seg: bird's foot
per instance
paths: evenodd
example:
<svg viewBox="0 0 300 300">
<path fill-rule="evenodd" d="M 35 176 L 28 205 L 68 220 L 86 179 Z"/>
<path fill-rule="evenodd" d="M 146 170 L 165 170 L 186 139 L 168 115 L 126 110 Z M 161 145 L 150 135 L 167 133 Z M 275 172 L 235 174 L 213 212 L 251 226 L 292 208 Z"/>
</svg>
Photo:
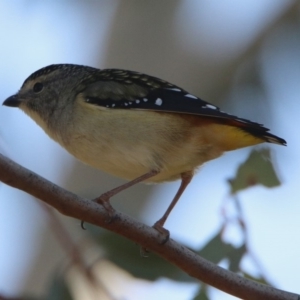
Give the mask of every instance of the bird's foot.
<svg viewBox="0 0 300 300">
<path fill-rule="evenodd" d="M 156 222 L 152 227 L 158 231 L 161 235 L 162 240 L 161 243 L 162 245 L 166 243 L 169 239 L 170 238 L 170 234 L 169 230 L 165 229 L 161 223 L 160 220 Z"/>
<path fill-rule="evenodd" d="M 116 212 L 115 210 L 110 203 L 110 198 L 111 196 L 109 192 L 108 192 L 106 193 L 105 193 L 93 200 L 95 202 L 103 206 L 103 207 L 107 212 L 109 216 L 107 223 L 111 223 L 116 217 Z"/>
<path fill-rule="evenodd" d="M 152 227 L 153 228 L 159 232 L 161 239 L 161 240 L 160 244 L 163 245 L 169 240 L 170 236 L 170 232 L 162 226 L 160 220 L 156 222 Z M 140 255 L 147 258 L 148 257 L 150 252 L 147 248 L 141 247 L 140 250 Z"/>
</svg>

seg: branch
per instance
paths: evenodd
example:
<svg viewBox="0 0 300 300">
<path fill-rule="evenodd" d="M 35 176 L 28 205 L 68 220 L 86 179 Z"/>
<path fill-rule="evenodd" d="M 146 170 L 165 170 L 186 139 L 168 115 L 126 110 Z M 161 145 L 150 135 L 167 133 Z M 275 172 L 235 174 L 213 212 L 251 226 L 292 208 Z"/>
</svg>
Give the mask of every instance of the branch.
<svg viewBox="0 0 300 300">
<path fill-rule="evenodd" d="M 154 252 L 170 262 L 174 264 L 191 276 L 196 278 L 203 282 L 227 293 L 243 299 L 270 300 L 300 300 L 300 296 L 296 294 L 287 292 L 249 280 L 210 262 L 195 254 L 194 252 L 170 239 L 167 243 L 161 245 L 161 236 L 156 230 L 137 221 L 122 213 L 116 212 L 116 216 L 111 223 L 107 223 L 108 217 L 106 212 L 102 206 L 88 199 L 85 199 L 65 190 L 25 168 L 19 165 L 0 154 L 0 181 L 26 192 L 52 206 L 63 214 L 107 229 L 123 236 L 139 244 L 143 247 Z"/>
</svg>

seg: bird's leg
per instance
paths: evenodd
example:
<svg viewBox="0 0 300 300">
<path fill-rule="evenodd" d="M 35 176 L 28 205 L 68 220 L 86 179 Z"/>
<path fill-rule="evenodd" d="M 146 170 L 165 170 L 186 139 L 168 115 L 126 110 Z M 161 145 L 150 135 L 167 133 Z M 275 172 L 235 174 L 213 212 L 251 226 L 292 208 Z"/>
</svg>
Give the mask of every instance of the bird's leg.
<svg viewBox="0 0 300 300">
<path fill-rule="evenodd" d="M 163 227 L 164 224 L 172 210 L 175 206 L 178 201 L 188 185 L 191 181 L 193 177 L 194 173 L 193 171 L 188 171 L 181 174 L 181 183 L 179 188 L 174 198 L 162 217 L 153 225 L 153 227 L 165 236 L 163 243 L 167 242 L 170 234 L 168 230 Z"/>
<path fill-rule="evenodd" d="M 140 176 L 134 179 L 107 192 L 103 194 L 99 197 L 93 200 L 94 201 L 100 204 L 106 209 L 112 219 L 114 215 L 115 209 L 111 206 L 110 202 L 110 198 L 122 191 L 138 183 L 148 179 L 158 174 L 160 172 L 157 170 L 151 170 L 151 171 Z"/>
</svg>

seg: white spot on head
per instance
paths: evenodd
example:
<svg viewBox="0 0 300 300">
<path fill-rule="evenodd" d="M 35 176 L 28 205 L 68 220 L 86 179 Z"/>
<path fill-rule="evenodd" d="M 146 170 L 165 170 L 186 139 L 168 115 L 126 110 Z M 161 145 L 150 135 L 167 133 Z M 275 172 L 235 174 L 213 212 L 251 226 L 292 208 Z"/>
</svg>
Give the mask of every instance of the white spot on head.
<svg viewBox="0 0 300 300">
<path fill-rule="evenodd" d="M 182 91 L 178 88 L 167 88 L 168 90 L 177 91 L 175 92 L 179 92 Z"/>
<path fill-rule="evenodd" d="M 138 104 L 139 102 L 140 104 L 140 100 L 137 99 L 137 100 L 134 101 Z"/>
<path fill-rule="evenodd" d="M 209 104 L 206 104 L 206 107 L 212 109 L 217 109 L 217 107 L 213 105 Z"/>
<path fill-rule="evenodd" d="M 161 98 L 157 98 L 155 102 L 155 104 L 159 106 L 162 105 L 163 102 Z"/>
<path fill-rule="evenodd" d="M 190 98 L 195 99 L 199 99 L 195 96 L 190 94 L 187 94 L 184 96 Z"/>
<path fill-rule="evenodd" d="M 143 98 L 143 101 L 146 102 L 149 100 L 147 98 Z"/>
</svg>

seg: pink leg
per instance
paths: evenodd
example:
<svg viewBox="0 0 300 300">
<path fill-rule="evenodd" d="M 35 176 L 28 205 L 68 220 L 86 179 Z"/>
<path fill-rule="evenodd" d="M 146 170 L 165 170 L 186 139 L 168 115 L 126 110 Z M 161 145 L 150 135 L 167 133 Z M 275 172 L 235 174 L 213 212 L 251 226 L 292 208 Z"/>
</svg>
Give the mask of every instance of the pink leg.
<svg viewBox="0 0 300 300">
<path fill-rule="evenodd" d="M 111 205 L 109 199 L 110 201 L 110 198 L 122 191 L 136 184 L 137 183 L 141 182 L 156 175 L 160 172 L 156 170 L 153 170 L 149 172 L 144 174 L 143 175 L 136 178 L 135 179 L 115 188 L 103 194 L 99 197 L 93 200 L 96 202 L 102 205 L 107 211 L 111 217 L 114 215 L 114 209 Z"/>
<path fill-rule="evenodd" d="M 163 226 L 172 210 L 175 206 L 178 201 L 188 185 L 191 181 L 193 177 L 194 173 L 193 171 L 189 171 L 181 174 L 181 183 L 179 188 L 176 194 L 171 203 L 162 217 L 155 223 L 153 227 L 164 235 L 165 235 L 165 239 L 164 242 L 168 241 L 169 235 L 169 231 L 164 228 Z"/>
</svg>

